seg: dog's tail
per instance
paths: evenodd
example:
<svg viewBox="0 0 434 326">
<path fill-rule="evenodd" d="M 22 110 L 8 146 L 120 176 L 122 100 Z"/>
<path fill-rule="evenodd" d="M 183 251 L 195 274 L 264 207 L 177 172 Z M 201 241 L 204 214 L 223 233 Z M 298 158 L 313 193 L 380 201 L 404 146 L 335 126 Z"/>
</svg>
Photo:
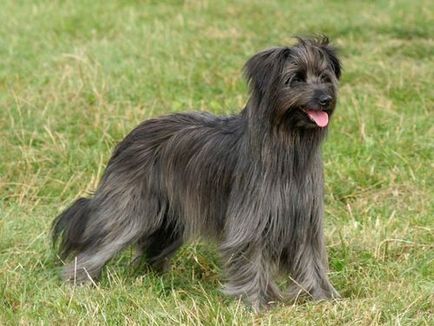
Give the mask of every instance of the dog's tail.
<svg viewBox="0 0 434 326">
<path fill-rule="evenodd" d="M 91 212 L 90 204 L 92 199 L 84 198 L 78 198 L 71 206 L 66 209 L 53 221 L 52 228 L 52 236 L 53 246 L 58 248 L 59 256 L 63 259 L 71 255 L 72 253 L 80 251 L 88 245 L 88 240 L 83 237 Z"/>
</svg>

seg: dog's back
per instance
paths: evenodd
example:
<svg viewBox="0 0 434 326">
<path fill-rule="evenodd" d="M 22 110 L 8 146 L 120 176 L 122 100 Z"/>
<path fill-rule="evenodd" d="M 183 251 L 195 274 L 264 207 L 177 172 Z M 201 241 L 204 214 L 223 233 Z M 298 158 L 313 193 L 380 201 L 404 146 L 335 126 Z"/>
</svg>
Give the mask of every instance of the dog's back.
<svg viewBox="0 0 434 326">
<path fill-rule="evenodd" d="M 237 163 L 239 152 L 239 147 L 245 124 L 240 116 L 228 117 L 217 117 L 207 113 L 190 113 L 188 114 L 176 114 L 146 121 L 133 130 L 116 148 L 110 161 L 104 179 L 123 173 L 122 179 L 132 182 L 138 181 L 144 183 L 141 188 L 150 194 L 156 195 L 161 205 L 179 221 L 188 218 L 189 222 L 184 231 L 187 236 L 202 234 L 208 229 L 214 230 L 210 234 L 216 234 L 216 229 L 222 229 L 225 210 L 232 183 L 232 173 Z M 143 218 L 152 218 L 148 216 Z"/>
</svg>

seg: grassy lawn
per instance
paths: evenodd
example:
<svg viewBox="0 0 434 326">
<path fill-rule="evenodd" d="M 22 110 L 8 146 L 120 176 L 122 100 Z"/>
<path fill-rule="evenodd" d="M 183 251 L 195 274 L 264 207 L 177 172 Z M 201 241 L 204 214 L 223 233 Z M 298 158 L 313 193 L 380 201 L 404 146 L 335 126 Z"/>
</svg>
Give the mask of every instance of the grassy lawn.
<svg viewBox="0 0 434 326">
<path fill-rule="evenodd" d="M 0 324 L 44 324 L 241 325 L 352 324 L 434 325 L 434 302 L 434 65 L 433 60 L 434 6 L 432 1 L 239 1 L 26 1 L 2 0 L 0 14 Z M 326 174 L 326 236 L 330 259 L 332 281 L 343 297 L 341 301 L 316 304 L 280 305 L 257 316 L 240 303 L 219 293 L 221 271 L 215 247 L 200 243 L 185 246 L 174 259 L 172 269 L 162 277 L 132 271 L 127 267 L 133 252 L 129 249 L 110 263 L 97 287 L 75 287 L 62 283 L 58 275 L 59 261 L 50 246 L 49 230 L 52 219 L 75 198 L 94 189 L 114 145 L 135 125 L 149 117 L 189 110 L 207 110 L 217 114 L 233 114 L 243 107 L 247 97 L 245 83 L 241 76 L 241 67 L 249 56 L 266 47 L 290 43 L 292 34 L 326 33 L 340 47 L 344 68 L 339 103 L 324 150 Z"/>
</svg>

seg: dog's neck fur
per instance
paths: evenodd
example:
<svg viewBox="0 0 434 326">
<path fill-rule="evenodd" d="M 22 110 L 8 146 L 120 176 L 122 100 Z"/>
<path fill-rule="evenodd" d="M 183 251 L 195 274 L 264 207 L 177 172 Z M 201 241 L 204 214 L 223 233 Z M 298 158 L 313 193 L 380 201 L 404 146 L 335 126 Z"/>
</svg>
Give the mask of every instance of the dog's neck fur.
<svg viewBox="0 0 434 326">
<path fill-rule="evenodd" d="M 274 108 L 264 108 L 259 111 L 263 114 L 261 119 L 256 118 L 258 113 L 257 107 L 262 103 L 257 103 L 251 98 L 240 114 L 241 118 L 247 120 L 245 124 L 245 140 L 247 143 L 247 149 L 253 153 L 252 158 L 261 158 L 261 162 L 256 162 L 268 168 L 275 166 L 285 172 L 299 171 L 305 171 L 311 166 L 314 161 L 321 160 L 321 144 L 327 133 L 327 128 L 303 128 L 297 127 L 283 121 L 280 127 L 276 127 L 271 121 L 269 114 Z"/>
<path fill-rule="evenodd" d="M 325 135 L 325 130 L 316 128 L 308 129 L 290 127 L 277 129 L 273 128 L 266 115 L 262 119 L 254 118 L 249 116 L 268 111 L 249 106 L 253 103 L 250 100 L 245 109 L 240 113 L 239 118 L 244 120 L 240 156 L 235 172 L 235 193 L 251 193 L 244 198 L 250 202 L 241 201 L 240 205 L 252 208 L 246 213 L 252 221 L 252 227 L 256 231 L 244 234 L 249 242 L 252 235 L 267 235 L 264 239 L 269 243 L 271 252 L 277 256 L 286 254 L 296 260 L 297 247 L 306 240 L 308 235 L 305 230 L 311 229 L 311 223 L 318 223 L 322 215 L 321 208 L 314 212 L 312 207 L 322 207 L 322 194 L 323 182 L 321 152 L 320 146 Z M 290 252 L 282 253 L 288 245 L 292 248 Z"/>
</svg>

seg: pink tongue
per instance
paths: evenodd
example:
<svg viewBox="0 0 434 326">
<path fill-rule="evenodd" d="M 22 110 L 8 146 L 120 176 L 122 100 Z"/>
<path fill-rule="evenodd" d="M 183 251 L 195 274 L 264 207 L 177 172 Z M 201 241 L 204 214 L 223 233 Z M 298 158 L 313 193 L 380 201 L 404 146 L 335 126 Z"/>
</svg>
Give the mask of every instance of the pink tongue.
<svg viewBox="0 0 434 326">
<path fill-rule="evenodd" d="M 310 118 L 312 120 L 320 127 L 324 127 L 328 125 L 328 119 L 329 121 L 328 115 L 327 113 L 323 111 L 313 110 L 306 110 L 306 112 Z"/>
</svg>

